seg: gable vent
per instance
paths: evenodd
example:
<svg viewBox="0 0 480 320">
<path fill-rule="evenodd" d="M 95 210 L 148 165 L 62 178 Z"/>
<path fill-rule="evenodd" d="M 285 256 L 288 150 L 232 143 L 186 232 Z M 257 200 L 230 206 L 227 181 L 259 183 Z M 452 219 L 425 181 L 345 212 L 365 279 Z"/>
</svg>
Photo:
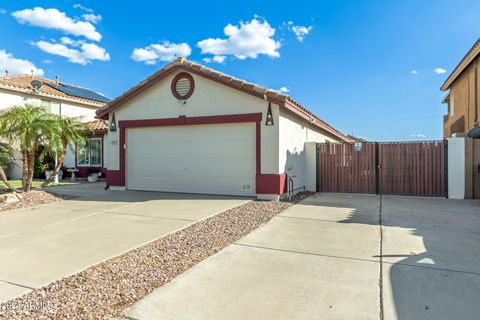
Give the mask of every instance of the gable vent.
<svg viewBox="0 0 480 320">
<path fill-rule="evenodd" d="M 190 84 L 190 80 L 186 78 L 181 78 L 176 82 L 175 87 L 176 92 L 182 97 L 187 95 L 190 90 L 191 85 Z"/>
<path fill-rule="evenodd" d="M 184 72 L 179 74 L 173 79 L 171 88 L 173 94 L 177 99 L 181 100 L 185 100 L 189 98 L 192 94 L 194 89 L 194 84 L 193 77 L 189 74 Z"/>
</svg>

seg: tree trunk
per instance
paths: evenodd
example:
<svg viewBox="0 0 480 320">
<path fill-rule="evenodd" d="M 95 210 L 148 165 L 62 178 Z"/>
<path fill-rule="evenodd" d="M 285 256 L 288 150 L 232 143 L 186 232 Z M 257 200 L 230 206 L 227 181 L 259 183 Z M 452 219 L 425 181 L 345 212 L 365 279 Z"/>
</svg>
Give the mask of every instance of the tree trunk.
<svg viewBox="0 0 480 320">
<path fill-rule="evenodd" d="M 57 160 L 57 164 L 52 175 L 44 182 L 43 181 L 42 185 L 39 187 L 42 188 L 46 186 L 50 183 L 52 182 L 52 181 L 58 173 L 63 164 L 65 158 L 67 153 L 67 146 L 64 146 L 63 151 L 59 158 Z"/>
<path fill-rule="evenodd" d="M 27 160 L 28 156 L 27 157 L 27 152 L 22 152 L 22 187 L 23 191 L 26 191 L 26 187 L 28 174 L 28 164 Z"/>
<path fill-rule="evenodd" d="M 2 167 L 0 167 L 0 180 L 2 180 L 2 181 L 9 190 L 15 193 L 16 193 L 16 188 L 11 185 L 8 181 L 7 177 Z"/>
<path fill-rule="evenodd" d="M 34 166 L 35 154 L 33 151 L 29 151 L 28 153 L 27 151 L 27 176 L 26 183 L 23 188 L 23 190 L 27 192 L 30 191 L 33 179 L 34 170 Z"/>
</svg>

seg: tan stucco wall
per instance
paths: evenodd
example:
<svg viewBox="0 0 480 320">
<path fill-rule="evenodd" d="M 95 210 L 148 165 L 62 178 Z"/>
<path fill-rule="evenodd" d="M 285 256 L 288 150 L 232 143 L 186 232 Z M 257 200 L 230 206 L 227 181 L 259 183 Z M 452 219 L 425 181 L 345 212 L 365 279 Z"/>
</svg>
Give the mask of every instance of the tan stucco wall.
<svg viewBox="0 0 480 320">
<path fill-rule="evenodd" d="M 180 103 L 171 93 L 171 82 L 177 73 L 173 73 L 160 81 L 150 88 L 126 103 L 114 111 L 117 123 L 122 120 L 154 119 L 159 118 L 176 118 L 184 115 L 188 117 L 252 113 L 263 113 L 263 121 L 261 127 L 261 157 L 262 173 L 278 173 L 278 125 L 272 126 L 264 126 L 268 106 L 268 102 L 250 95 L 196 75 L 192 74 L 195 82 L 195 91 L 185 104 Z M 119 170 L 119 131 L 109 133 L 108 170 Z M 272 103 L 272 113 L 276 124 L 278 123 L 279 107 Z"/>
<path fill-rule="evenodd" d="M 480 199 L 480 175 L 479 171 L 480 161 L 480 140 L 476 140 L 469 138 L 465 138 L 465 198 L 469 199 L 473 198 Z"/>
<path fill-rule="evenodd" d="M 453 101 L 454 114 L 448 113 L 447 120 L 444 124 L 444 138 L 450 137 L 452 133 L 459 132 L 454 128 L 462 127 L 462 123 L 464 128 L 463 132 L 467 132 L 474 127 L 475 121 L 475 106 L 477 104 L 478 121 L 480 121 L 480 65 L 477 67 L 477 97 L 478 101 L 475 105 L 475 75 L 474 61 L 473 61 L 452 84 L 450 87 L 450 100 Z M 480 57 L 476 57 L 477 63 L 480 63 Z"/>
</svg>

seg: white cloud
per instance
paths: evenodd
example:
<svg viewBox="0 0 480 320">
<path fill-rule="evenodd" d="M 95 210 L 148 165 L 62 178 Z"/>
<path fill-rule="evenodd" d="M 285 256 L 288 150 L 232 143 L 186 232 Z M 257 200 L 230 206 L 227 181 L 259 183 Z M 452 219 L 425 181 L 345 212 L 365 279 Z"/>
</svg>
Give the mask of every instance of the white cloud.
<svg viewBox="0 0 480 320">
<path fill-rule="evenodd" d="M 95 24 L 99 23 L 102 19 L 102 16 L 98 14 L 89 13 L 87 14 L 83 14 L 82 16 L 85 21 L 87 21 L 91 22 Z"/>
<path fill-rule="evenodd" d="M 198 42 L 197 45 L 201 50 L 201 54 L 213 54 L 215 59 L 224 61 L 223 56 L 232 55 L 239 59 L 256 58 L 260 55 L 266 55 L 273 58 L 277 58 L 281 56 L 278 50 L 281 46 L 280 42 L 274 39 L 275 31 L 266 20 L 257 17 L 247 22 L 240 21 L 238 25 L 229 24 L 223 29 L 224 33 L 227 37 L 226 39 L 216 38 L 209 38 Z"/>
<path fill-rule="evenodd" d="M 412 70 L 411 73 L 414 74 L 418 74 L 418 71 L 416 70 Z"/>
<path fill-rule="evenodd" d="M 416 138 L 424 138 L 427 136 L 423 134 L 412 134 L 409 136 Z"/>
<path fill-rule="evenodd" d="M 209 57 L 201 59 L 205 62 L 209 63 L 213 62 L 221 64 L 225 64 L 224 63 L 227 57 L 223 55 L 216 55 L 211 58 Z"/>
<path fill-rule="evenodd" d="M 286 93 L 290 92 L 290 88 L 289 90 L 288 88 L 284 86 L 284 87 L 279 88 L 278 91 L 282 93 Z"/>
<path fill-rule="evenodd" d="M 146 64 L 151 65 L 155 64 L 160 61 L 171 61 L 175 59 L 180 56 L 187 57 L 191 54 L 191 50 L 190 46 L 186 43 L 172 43 L 168 41 L 164 41 L 164 42 L 156 44 L 152 44 L 146 47 L 142 48 L 135 48 L 132 53 L 131 58 L 135 61 L 139 62 L 143 62 Z"/>
<path fill-rule="evenodd" d="M 437 74 L 443 74 L 447 72 L 446 70 L 440 67 L 437 68 L 433 71 Z"/>
<path fill-rule="evenodd" d="M 78 47 L 79 48 L 72 48 L 67 46 L 66 42 L 60 43 L 54 43 L 41 40 L 31 44 L 37 47 L 43 51 L 51 54 L 60 56 L 68 58 L 69 62 L 85 65 L 92 62 L 93 60 L 106 61 L 110 61 L 110 56 L 105 49 L 93 43 L 75 43 L 70 45 Z"/>
<path fill-rule="evenodd" d="M 24 24 L 28 24 L 48 29 L 52 29 L 59 30 L 67 34 L 78 36 L 83 36 L 90 40 L 99 41 L 101 40 L 102 36 L 90 22 L 80 21 L 68 17 L 65 13 L 53 8 L 45 9 L 40 7 L 36 7 L 32 9 L 26 9 L 13 12 L 12 16 L 16 18 L 19 23 Z"/>
<path fill-rule="evenodd" d="M 45 73 L 43 70 L 36 67 L 31 61 L 20 59 L 15 58 L 9 53 L 4 50 L 0 50 L 0 68 L 2 72 L 6 70 L 10 72 L 10 74 L 30 74 L 32 69 L 34 72 L 34 74 L 41 76 Z"/>
<path fill-rule="evenodd" d="M 60 38 L 60 42 L 66 45 L 74 46 L 75 47 L 79 47 L 86 42 L 82 40 L 75 40 L 65 36 Z M 55 42 L 54 40 L 51 41 Z"/>
<path fill-rule="evenodd" d="M 303 26 L 292 26 L 291 29 L 299 42 L 303 42 L 306 37 L 310 32 L 313 28 L 313 26 L 307 26 L 309 27 Z"/>
<path fill-rule="evenodd" d="M 82 10 L 89 13 L 93 13 L 94 11 L 95 10 L 86 7 L 80 4 L 73 4 L 73 8 Z"/>
</svg>

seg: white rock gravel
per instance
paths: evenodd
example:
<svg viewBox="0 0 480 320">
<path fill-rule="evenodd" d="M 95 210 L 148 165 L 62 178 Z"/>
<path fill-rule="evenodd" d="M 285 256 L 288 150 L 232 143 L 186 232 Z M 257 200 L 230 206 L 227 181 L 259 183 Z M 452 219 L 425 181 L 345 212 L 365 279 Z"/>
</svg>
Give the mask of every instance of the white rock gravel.
<svg viewBox="0 0 480 320">
<path fill-rule="evenodd" d="M 247 234 L 290 206 L 290 203 L 282 202 L 252 201 L 238 207 L 231 209 L 150 243 L 87 269 L 79 273 L 55 282 L 47 286 L 10 301 L 10 305 L 0 305 L 0 318 L 11 319 L 110 319 L 121 316 L 121 311 L 201 261 Z M 39 308 L 21 308 L 27 305 L 39 306 Z"/>
</svg>

